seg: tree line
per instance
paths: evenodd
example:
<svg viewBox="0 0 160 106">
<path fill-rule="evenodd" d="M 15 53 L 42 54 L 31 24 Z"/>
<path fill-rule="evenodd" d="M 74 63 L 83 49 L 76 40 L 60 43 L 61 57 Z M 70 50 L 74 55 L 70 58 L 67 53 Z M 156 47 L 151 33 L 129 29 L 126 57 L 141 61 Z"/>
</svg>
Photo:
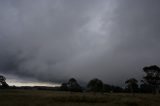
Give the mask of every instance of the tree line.
<svg viewBox="0 0 160 106">
<path fill-rule="evenodd" d="M 146 74 L 143 76 L 141 81 L 139 81 L 141 83 L 139 87 L 138 83 L 138 80 L 134 78 L 131 78 L 125 81 L 126 87 L 124 88 L 117 86 L 107 84 L 103 83 L 103 81 L 97 78 L 95 78 L 89 81 L 86 87 L 81 87 L 75 78 L 70 78 L 67 83 L 62 83 L 60 87 L 56 90 L 64 91 L 77 92 L 110 92 L 129 92 L 133 94 L 134 96 L 134 93 L 159 93 L 160 79 L 160 68 L 156 65 L 151 65 L 153 66 L 148 66 L 143 68 L 143 72 Z M 4 76 L 0 75 L 0 88 L 9 88 L 9 86 L 6 82 L 6 78 Z"/>
<path fill-rule="evenodd" d="M 69 83 L 62 83 L 61 87 L 59 88 L 63 91 L 82 92 L 80 91 L 93 92 L 129 92 L 133 94 L 136 93 L 155 93 L 153 94 L 159 93 L 160 79 L 160 69 L 157 65 L 153 65 L 151 66 L 147 66 L 143 68 L 143 71 L 145 74 L 140 82 L 141 83 L 139 87 L 138 82 L 138 80 L 134 78 L 131 78 L 125 81 L 126 87 L 124 88 L 120 88 L 122 87 L 106 84 L 105 84 L 99 79 L 95 78 L 89 81 L 87 85 L 84 90 L 81 86 L 80 86 L 76 80 L 77 79 L 72 78 L 67 82 Z"/>
<path fill-rule="evenodd" d="M 148 66 L 143 68 L 143 70 L 145 74 L 140 82 L 142 83 L 140 86 L 140 90 L 137 83 L 139 82 L 134 78 L 132 78 L 128 79 L 125 83 L 127 84 L 127 89 L 131 91 L 130 92 L 134 93 L 135 92 L 139 91 L 140 92 L 147 93 L 151 93 L 151 92 L 155 94 L 159 93 L 160 89 L 159 90 L 160 86 L 159 88 L 160 84 L 160 68 L 156 65 L 151 65 L 153 66 Z"/>
</svg>

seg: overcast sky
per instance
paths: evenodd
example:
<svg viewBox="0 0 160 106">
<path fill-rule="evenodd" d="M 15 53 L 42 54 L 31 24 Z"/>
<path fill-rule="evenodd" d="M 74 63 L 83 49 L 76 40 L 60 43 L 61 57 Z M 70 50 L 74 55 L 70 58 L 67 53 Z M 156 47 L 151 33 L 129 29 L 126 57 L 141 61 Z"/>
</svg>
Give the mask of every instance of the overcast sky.
<svg viewBox="0 0 160 106">
<path fill-rule="evenodd" d="M 87 82 L 93 78 L 98 78 L 102 80 L 106 83 L 113 84 L 122 85 L 127 78 L 134 77 L 140 80 L 143 76 L 142 67 L 155 64 L 160 66 L 160 0 L 0 0 L 0 74 L 22 79 L 35 79 L 41 81 L 50 81 L 59 83 L 72 77 L 76 78 L 80 82 Z"/>
</svg>

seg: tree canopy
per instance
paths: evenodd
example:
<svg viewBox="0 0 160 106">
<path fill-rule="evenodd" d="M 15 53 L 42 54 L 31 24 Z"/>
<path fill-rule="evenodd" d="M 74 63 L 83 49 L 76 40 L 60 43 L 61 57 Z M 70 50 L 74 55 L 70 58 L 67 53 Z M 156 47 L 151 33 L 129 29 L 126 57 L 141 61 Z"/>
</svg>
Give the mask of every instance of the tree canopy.
<svg viewBox="0 0 160 106">
<path fill-rule="evenodd" d="M 143 80 L 142 81 L 147 84 L 150 85 L 154 88 L 154 92 L 158 92 L 157 93 L 159 92 L 160 78 L 160 68 L 158 66 L 154 65 L 150 66 L 148 66 L 143 68 L 143 70 L 146 74 L 143 78 Z"/>
<path fill-rule="evenodd" d="M 68 82 L 66 83 L 62 83 L 60 87 L 61 92 L 62 91 L 66 91 L 77 92 L 81 92 L 82 90 L 81 86 L 80 86 L 75 78 L 70 78 Z"/>
<path fill-rule="evenodd" d="M 127 84 L 127 89 L 130 90 L 131 93 L 134 93 L 138 88 L 138 83 L 137 85 L 138 81 L 134 78 L 132 78 L 128 79 L 126 82 L 125 80 L 125 84 Z"/>
<path fill-rule="evenodd" d="M 88 91 L 97 92 L 102 92 L 103 90 L 103 82 L 100 80 L 96 78 L 91 80 L 90 80 L 87 86 L 88 90 Z"/>
<path fill-rule="evenodd" d="M 9 86 L 6 82 L 6 78 L 4 76 L 0 75 L 0 84 L 1 86 L 0 87 L 3 88 L 7 88 Z"/>
</svg>

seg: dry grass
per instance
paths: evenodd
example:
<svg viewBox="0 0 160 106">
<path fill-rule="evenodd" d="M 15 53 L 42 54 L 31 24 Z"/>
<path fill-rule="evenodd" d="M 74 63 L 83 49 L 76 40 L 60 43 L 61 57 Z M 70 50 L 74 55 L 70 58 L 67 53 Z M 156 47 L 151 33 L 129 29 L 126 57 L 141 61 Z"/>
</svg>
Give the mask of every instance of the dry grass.
<svg viewBox="0 0 160 106">
<path fill-rule="evenodd" d="M 134 96 L 133 96 L 129 94 L 102 94 L 84 93 L 79 93 L 61 92 L 46 91 L 30 90 L 0 90 L 0 106 L 159 106 L 160 104 L 160 95 L 144 94 L 137 94 Z"/>
</svg>

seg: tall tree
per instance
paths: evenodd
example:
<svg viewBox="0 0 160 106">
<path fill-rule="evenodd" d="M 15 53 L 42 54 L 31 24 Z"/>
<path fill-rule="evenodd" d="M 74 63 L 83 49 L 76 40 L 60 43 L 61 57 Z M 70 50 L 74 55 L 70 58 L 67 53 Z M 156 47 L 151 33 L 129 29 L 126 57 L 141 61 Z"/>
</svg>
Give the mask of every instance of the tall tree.
<svg viewBox="0 0 160 106">
<path fill-rule="evenodd" d="M 103 90 L 103 82 L 100 80 L 96 78 L 91 80 L 90 80 L 87 86 L 88 90 L 88 91 L 97 92 L 102 92 Z"/>
<path fill-rule="evenodd" d="M 72 78 L 70 79 L 69 80 L 67 84 L 68 88 L 69 91 L 76 92 L 81 92 L 82 90 L 81 86 L 77 83 L 76 79 Z"/>
<path fill-rule="evenodd" d="M 155 93 L 159 93 L 160 78 L 160 68 L 158 66 L 154 65 L 146 67 L 144 67 L 143 70 L 146 74 L 143 78 L 143 82 L 152 86 L 154 94 Z"/>
<path fill-rule="evenodd" d="M 134 78 L 132 78 L 128 79 L 126 82 L 125 80 L 125 84 L 127 84 L 127 90 L 128 88 L 133 95 L 134 95 L 134 93 L 138 88 L 138 83 L 137 85 L 138 81 Z"/>
<path fill-rule="evenodd" d="M 2 88 L 6 88 L 10 86 L 6 83 L 6 78 L 4 76 L 0 75 L 0 84 Z"/>
</svg>

